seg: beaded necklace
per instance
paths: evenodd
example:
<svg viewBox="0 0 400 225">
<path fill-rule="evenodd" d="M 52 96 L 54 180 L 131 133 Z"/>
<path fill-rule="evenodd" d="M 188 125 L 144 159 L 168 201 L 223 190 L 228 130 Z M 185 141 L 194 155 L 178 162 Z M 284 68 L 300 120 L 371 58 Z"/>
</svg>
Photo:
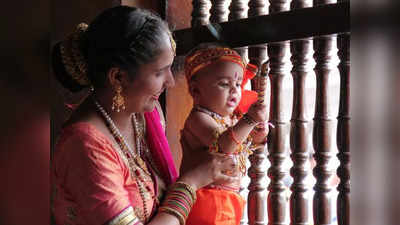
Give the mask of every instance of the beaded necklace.
<svg viewBox="0 0 400 225">
<path fill-rule="evenodd" d="M 229 126 L 225 121 L 223 117 L 217 113 L 211 111 L 205 108 L 198 105 L 196 105 L 193 109 L 196 111 L 202 112 L 207 114 L 213 118 L 220 126 L 221 130 L 218 131 L 215 136 L 215 143 L 213 143 L 214 148 L 218 148 L 217 145 L 217 140 L 219 136 L 220 133 L 232 126 L 233 126 L 233 120 L 236 118 L 233 116 L 231 116 L 231 125 Z M 239 160 L 239 168 L 243 175 L 245 174 L 246 170 L 246 155 L 248 155 L 252 154 L 252 152 L 249 148 L 251 143 L 251 137 L 248 137 L 245 141 L 244 143 L 239 145 L 238 152 L 235 154 L 239 154 L 238 158 Z"/>
<path fill-rule="evenodd" d="M 220 115 L 219 114 L 209 110 L 201 106 L 197 105 L 193 108 L 196 111 L 202 112 L 207 114 L 213 118 L 216 122 L 224 128 L 227 128 L 228 126 L 228 124 L 226 123 L 224 118 Z M 231 119 L 233 119 L 232 117 Z"/>
<path fill-rule="evenodd" d="M 97 108 L 97 109 L 103 117 L 105 121 L 107 126 L 114 137 L 120 148 L 122 152 L 118 150 L 120 154 L 129 167 L 131 172 L 131 176 L 135 179 L 137 184 L 139 188 L 139 193 L 143 203 L 143 215 L 136 215 L 144 222 L 150 215 L 147 208 L 146 200 L 151 198 L 155 199 L 155 196 L 149 196 L 151 190 L 150 186 L 146 185 L 146 181 L 152 176 L 145 162 L 141 159 L 140 155 L 142 150 L 140 141 L 141 135 L 139 132 L 137 120 L 135 114 L 132 115 L 132 121 L 136 138 L 135 142 L 136 146 L 137 154 L 133 151 L 127 143 L 123 136 L 111 118 L 101 105 L 96 101 L 93 96 L 93 101 Z"/>
</svg>

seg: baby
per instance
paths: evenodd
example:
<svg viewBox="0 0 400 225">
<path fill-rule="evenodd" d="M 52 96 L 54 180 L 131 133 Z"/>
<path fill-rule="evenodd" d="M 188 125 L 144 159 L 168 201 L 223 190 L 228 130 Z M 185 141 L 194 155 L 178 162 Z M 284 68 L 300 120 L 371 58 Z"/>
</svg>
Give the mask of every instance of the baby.
<svg viewBox="0 0 400 225">
<path fill-rule="evenodd" d="M 181 172 L 198 164 L 207 151 L 225 155 L 232 167 L 222 172 L 228 175 L 243 176 L 246 171 L 246 158 L 251 152 L 251 146 L 265 141 L 267 130 L 263 122 L 267 120 L 267 110 L 264 104 L 257 103 L 257 94 L 253 92 L 242 90 L 248 80 L 255 76 L 258 68 L 253 65 L 244 63 L 239 54 L 232 49 L 215 45 L 209 45 L 193 50 L 185 59 L 185 74 L 188 82 L 190 94 L 193 98 L 194 106 L 186 121 L 181 134 L 181 142 L 183 153 Z M 240 179 L 234 184 L 213 184 L 197 191 L 197 200 L 190 213 L 186 223 L 188 225 L 239 225 L 243 211 L 245 200 L 238 194 L 240 186 Z M 262 129 L 253 130 L 259 123 Z"/>
</svg>

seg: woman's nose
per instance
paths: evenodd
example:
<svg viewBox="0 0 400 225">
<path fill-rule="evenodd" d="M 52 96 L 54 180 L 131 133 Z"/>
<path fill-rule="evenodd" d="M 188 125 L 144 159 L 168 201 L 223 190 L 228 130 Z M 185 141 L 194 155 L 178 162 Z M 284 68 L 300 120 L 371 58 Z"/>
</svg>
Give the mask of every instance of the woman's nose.
<svg viewBox="0 0 400 225">
<path fill-rule="evenodd" d="M 167 76 L 165 83 L 165 84 L 167 88 L 172 87 L 175 85 L 175 80 L 171 70 L 172 69 L 168 69 Z"/>
</svg>

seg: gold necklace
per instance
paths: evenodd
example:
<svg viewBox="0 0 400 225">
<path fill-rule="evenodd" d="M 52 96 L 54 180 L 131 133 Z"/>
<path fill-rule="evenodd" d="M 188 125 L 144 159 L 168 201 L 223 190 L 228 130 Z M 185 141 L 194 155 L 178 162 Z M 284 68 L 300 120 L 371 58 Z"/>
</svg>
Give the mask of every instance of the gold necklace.
<svg viewBox="0 0 400 225">
<path fill-rule="evenodd" d="M 249 148 L 251 141 L 251 137 L 247 137 L 244 144 L 240 144 L 240 145 L 237 151 L 236 156 L 238 153 L 239 166 L 239 170 L 242 172 L 243 176 L 246 172 L 246 155 L 244 154 L 250 155 L 253 153 L 252 152 Z M 232 115 L 230 116 L 231 120 L 231 126 L 227 124 L 222 116 L 205 108 L 198 105 L 193 108 L 193 109 L 197 111 L 205 113 L 212 117 L 220 126 L 220 133 L 224 132 L 227 129 L 233 126 L 233 120 L 236 118 Z"/>
<path fill-rule="evenodd" d="M 145 185 L 146 179 L 145 177 L 146 175 L 151 177 L 151 173 L 149 171 L 145 162 L 141 159 L 140 155 L 135 154 L 135 153 L 129 146 L 111 118 L 101 105 L 93 98 L 93 102 L 94 102 L 98 110 L 106 121 L 106 124 L 119 146 L 122 151 L 120 155 L 124 158 L 128 165 L 131 172 L 131 176 L 135 179 L 137 184 L 139 188 L 139 193 L 143 203 L 143 216 L 138 215 L 143 222 L 150 216 L 147 207 L 146 200 L 150 198 L 145 196 L 152 190 L 148 185 Z M 134 135 L 136 136 L 136 140 L 135 140 L 138 152 L 140 153 L 141 149 L 140 142 L 140 135 Z M 133 130 L 136 130 L 135 125 Z M 139 133 L 135 131 L 136 134 Z M 154 199 L 154 197 L 149 197 Z"/>
<path fill-rule="evenodd" d="M 202 112 L 212 117 L 218 124 L 222 126 L 223 130 L 224 129 L 228 128 L 228 124 L 226 123 L 224 118 L 220 115 L 219 114 L 209 110 L 201 106 L 197 105 L 193 108 L 196 111 Z M 231 123 L 232 121 L 232 116 L 230 116 L 231 118 Z"/>
</svg>

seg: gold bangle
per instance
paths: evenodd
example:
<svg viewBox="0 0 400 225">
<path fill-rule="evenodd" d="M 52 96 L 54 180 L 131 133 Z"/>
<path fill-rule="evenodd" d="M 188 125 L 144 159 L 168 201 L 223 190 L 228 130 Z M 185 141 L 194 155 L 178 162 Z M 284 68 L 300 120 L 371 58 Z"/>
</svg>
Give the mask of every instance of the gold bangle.
<svg viewBox="0 0 400 225">
<path fill-rule="evenodd" d="M 186 183 L 181 181 L 176 181 L 178 182 L 175 182 L 172 188 L 177 187 L 183 187 L 190 192 L 193 202 L 193 205 L 196 200 L 197 198 L 196 192 L 192 186 Z"/>
</svg>

